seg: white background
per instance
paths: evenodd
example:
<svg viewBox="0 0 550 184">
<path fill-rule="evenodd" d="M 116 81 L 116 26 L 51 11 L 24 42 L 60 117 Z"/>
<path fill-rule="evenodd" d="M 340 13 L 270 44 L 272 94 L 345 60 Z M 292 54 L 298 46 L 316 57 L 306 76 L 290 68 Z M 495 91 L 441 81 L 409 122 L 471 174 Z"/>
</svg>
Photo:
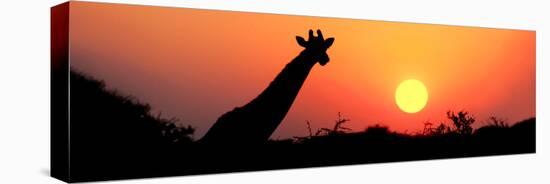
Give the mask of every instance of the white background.
<svg viewBox="0 0 550 184">
<path fill-rule="evenodd" d="M 217 1 L 213 0 L 178 1 L 161 0 L 157 1 L 137 0 L 107 0 L 106 2 L 114 2 L 229 10 L 321 16 L 428 23 L 537 30 L 537 154 L 426 161 L 305 169 L 300 169 L 239 173 L 114 181 L 109 183 L 357 183 L 530 183 L 550 183 L 550 153 L 548 116 L 549 102 L 549 75 L 548 50 L 550 29 L 548 16 L 544 16 L 545 11 L 550 11 L 550 7 L 543 1 L 528 0 L 516 1 L 493 0 L 489 1 L 463 0 L 452 2 L 438 0 L 420 1 L 401 0 L 389 0 L 373 2 L 342 0 L 248 0 Z M 49 105 L 50 99 L 49 85 L 49 39 L 50 7 L 63 2 L 59 0 L 42 0 L 32 1 L 13 0 L 2 2 L 0 9 L 0 177 L 0 183 L 63 183 L 49 176 Z"/>
</svg>

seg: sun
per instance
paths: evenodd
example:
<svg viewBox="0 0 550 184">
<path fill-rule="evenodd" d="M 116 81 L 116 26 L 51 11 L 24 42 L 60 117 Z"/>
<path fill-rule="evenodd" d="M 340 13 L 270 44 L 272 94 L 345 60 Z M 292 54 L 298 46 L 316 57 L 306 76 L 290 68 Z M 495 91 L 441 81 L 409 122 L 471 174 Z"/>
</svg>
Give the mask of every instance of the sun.
<svg viewBox="0 0 550 184">
<path fill-rule="evenodd" d="M 420 81 L 414 79 L 410 79 L 404 81 L 399 84 L 396 90 L 395 94 L 395 98 L 397 106 L 403 111 L 407 113 L 414 113 L 418 112 L 424 108 L 427 103 L 428 99 L 428 93 L 427 89 L 424 84 Z"/>
</svg>

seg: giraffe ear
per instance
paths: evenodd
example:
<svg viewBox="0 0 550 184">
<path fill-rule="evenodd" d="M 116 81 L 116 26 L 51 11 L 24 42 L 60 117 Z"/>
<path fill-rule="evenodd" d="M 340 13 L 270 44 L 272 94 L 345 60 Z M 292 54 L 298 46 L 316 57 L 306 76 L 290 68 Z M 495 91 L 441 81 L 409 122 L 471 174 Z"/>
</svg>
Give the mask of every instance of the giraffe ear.
<svg viewBox="0 0 550 184">
<path fill-rule="evenodd" d="M 335 39 L 331 37 L 331 38 L 326 39 L 324 43 L 325 48 L 329 48 L 333 43 Z"/>
<path fill-rule="evenodd" d="M 299 45 L 303 47 L 306 47 L 307 45 L 307 43 L 304 38 L 300 36 L 296 36 L 296 39 Z"/>
</svg>

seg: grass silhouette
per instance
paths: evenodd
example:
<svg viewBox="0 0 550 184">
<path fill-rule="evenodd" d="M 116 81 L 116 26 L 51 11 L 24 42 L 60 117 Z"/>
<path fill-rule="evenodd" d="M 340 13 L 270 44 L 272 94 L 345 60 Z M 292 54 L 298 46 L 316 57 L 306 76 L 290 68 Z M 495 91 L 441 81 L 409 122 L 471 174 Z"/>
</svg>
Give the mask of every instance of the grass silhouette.
<svg viewBox="0 0 550 184">
<path fill-rule="evenodd" d="M 535 153 L 535 118 L 530 118 L 512 125 L 494 117 L 490 118 L 485 126 L 473 130 L 471 125 L 477 120 L 465 111 L 454 112 L 450 111 L 447 114 L 451 127 L 444 123 L 435 126 L 431 123 L 427 122 L 422 133 L 411 134 L 395 132 L 386 126 L 374 125 L 357 132 L 344 126 L 351 119 L 344 118 L 339 112 L 333 128 L 321 128 L 313 132 L 310 123 L 305 122 L 310 135 L 279 140 L 270 140 L 261 145 L 250 146 L 239 144 L 208 145 L 199 143 L 193 139 L 194 128 L 190 126 L 177 126 L 179 120 L 163 118 L 160 114 L 152 114 L 150 106 L 134 98 L 106 88 L 105 83 L 78 72 L 73 69 L 70 73 L 70 167 L 72 181 L 82 181 L 103 180 L 228 172 L 357 164 L 432 159 L 526 153 Z"/>
</svg>

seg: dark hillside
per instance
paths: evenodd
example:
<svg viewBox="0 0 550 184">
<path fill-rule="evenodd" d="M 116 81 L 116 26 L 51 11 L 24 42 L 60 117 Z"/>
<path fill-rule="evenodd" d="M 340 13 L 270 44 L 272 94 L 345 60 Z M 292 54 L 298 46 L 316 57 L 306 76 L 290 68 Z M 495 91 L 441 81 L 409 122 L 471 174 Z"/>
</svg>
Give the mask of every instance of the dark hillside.
<svg viewBox="0 0 550 184">
<path fill-rule="evenodd" d="M 525 153 L 535 153 L 535 117 L 517 123 L 511 126 L 495 118 L 491 123 L 476 130 L 472 129 L 471 124 L 476 121 L 466 112 L 448 112 L 448 116 L 452 126 L 441 124 L 435 127 L 428 126 L 422 134 L 407 134 L 391 131 L 390 127 L 376 125 L 356 132 L 344 126 L 348 120 L 339 115 L 333 128 L 322 128 L 314 132 L 308 124 L 310 132 L 309 136 L 280 140 L 270 140 L 266 143 L 249 145 L 238 142 L 223 144 L 209 144 L 196 142 L 192 137 L 194 131 L 193 127 L 177 127 L 175 119 L 167 119 L 152 114 L 150 106 L 135 99 L 112 90 L 107 90 L 103 82 L 76 72 L 70 72 L 70 157 L 71 177 L 73 181 L 83 181 L 198 174 L 310 167 L 433 159 Z"/>
</svg>

